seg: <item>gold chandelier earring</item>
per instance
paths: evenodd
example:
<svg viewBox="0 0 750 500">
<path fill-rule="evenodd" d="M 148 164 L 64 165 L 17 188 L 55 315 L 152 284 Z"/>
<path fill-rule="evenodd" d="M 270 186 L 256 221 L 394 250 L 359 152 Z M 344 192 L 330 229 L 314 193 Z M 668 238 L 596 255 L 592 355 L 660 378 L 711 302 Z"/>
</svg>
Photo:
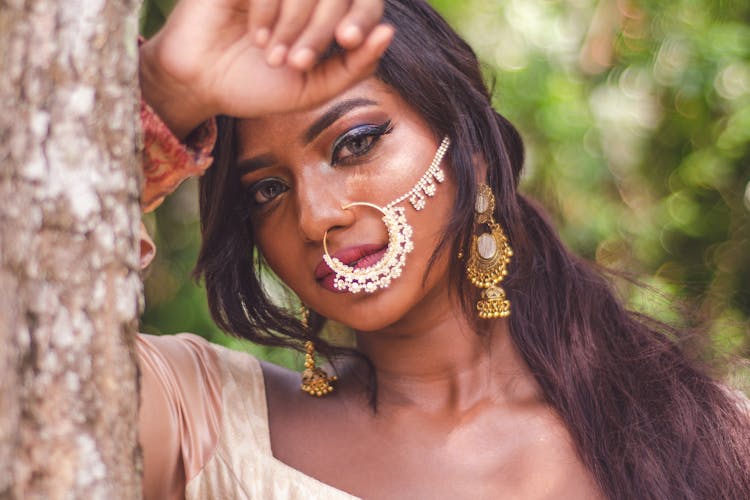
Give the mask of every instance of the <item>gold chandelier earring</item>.
<svg viewBox="0 0 750 500">
<path fill-rule="evenodd" d="M 482 319 L 502 318 L 510 316 L 510 302 L 506 297 L 505 291 L 498 285 L 507 274 L 507 269 L 513 253 L 506 236 L 500 224 L 494 220 L 495 199 L 491 189 L 487 184 L 481 184 L 478 189 L 475 205 L 474 227 L 466 264 L 466 270 L 467 276 L 473 285 L 483 290 L 477 304 L 478 317 Z"/>
<path fill-rule="evenodd" d="M 305 360 L 304 364 L 305 368 L 302 373 L 301 390 L 312 396 L 320 397 L 330 393 L 334 390 L 332 383 L 338 379 L 336 375 L 330 376 L 321 368 L 316 366 L 314 343 L 308 339 L 305 344 Z M 304 327 L 309 330 L 309 318 L 310 310 L 303 306 L 301 320 Z"/>
</svg>

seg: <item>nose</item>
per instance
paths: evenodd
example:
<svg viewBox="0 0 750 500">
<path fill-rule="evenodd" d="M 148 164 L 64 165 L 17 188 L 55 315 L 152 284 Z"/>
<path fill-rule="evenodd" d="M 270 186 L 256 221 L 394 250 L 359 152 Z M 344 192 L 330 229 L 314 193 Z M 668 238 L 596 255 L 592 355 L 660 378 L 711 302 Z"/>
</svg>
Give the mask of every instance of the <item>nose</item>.
<svg viewBox="0 0 750 500">
<path fill-rule="evenodd" d="M 318 171 L 313 175 L 306 175 L 299 178 L 295 189 L 297 201 L 298 219 L 298 225 L 301 236 L 306 242 L 322 243 L 324 234 L 331 229 L 349 227 L 354 221 L 354 215 L 351 210 L 346 210 L 342 207 L 347 204 L 346 186 L 337 180 L 335 175 L 327 175 L 323 172 Z"/>
</svg>

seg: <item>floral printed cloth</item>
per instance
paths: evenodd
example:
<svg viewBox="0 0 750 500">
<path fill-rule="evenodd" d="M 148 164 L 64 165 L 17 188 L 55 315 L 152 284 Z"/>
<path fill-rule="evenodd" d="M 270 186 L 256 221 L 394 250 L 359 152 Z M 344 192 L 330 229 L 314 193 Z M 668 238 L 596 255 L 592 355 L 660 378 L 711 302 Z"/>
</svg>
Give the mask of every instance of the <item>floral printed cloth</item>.
<svg viewBox="0 0 750 500">
<path fill-rule="evenodd" d="M 184 143 L 177 138 L 149 105 L 142 100 L 140 112 L 144 136 L 143 166 L 144 180 L 141 192 L 141 206 L 144 213 L 151 212 L 159 206 L 167 195 L 174 191 L 187 178 L 201 175 L 212 164 L 213 159 L 210 154 L 216 140 L 217 129 L 215 120 L 210 120 L 201 125 L 189 135 Z M 143 223 L 141 223 L 140 250 L 140 265 L 142 270 L 149 266 L 155 255 L 156 248 Z"/>
<path fill-rule="evenodd" d="M 141 101 L 141 118 L 144 134 L 144 154 L 143 161 L 144 183 L 141 194 L 141 205 L 144 213 L 152 211 L 159 206 L 165 197 L 172 192 L 187 178 L 200 175 L 212 164 L 213 159 L 210 154 L 216 140 L 217 130 L 215 120 L 210 120 L 201 125 L 189 135 L 184 143 L 179 141 L 149 105 Z"/>
</svg>

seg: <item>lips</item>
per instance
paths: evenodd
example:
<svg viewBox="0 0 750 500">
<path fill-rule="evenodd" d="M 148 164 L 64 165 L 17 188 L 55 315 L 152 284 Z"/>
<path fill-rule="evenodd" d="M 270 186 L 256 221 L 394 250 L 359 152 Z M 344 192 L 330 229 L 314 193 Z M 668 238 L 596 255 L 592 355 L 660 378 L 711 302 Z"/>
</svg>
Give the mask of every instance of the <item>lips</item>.
<svg viewBox="0 0 750 500">
<path fill-rule="evenodd" d="M 387 245 L 379 244 L 367 244 L 343 249 L 336 252 L 332 256 L 347 265 L 356 268 L 362 268 L 371 266 L 381 259 L 386 250 Z M 315 278 L 323 287 L 336 292 L 342 292 L 337 289 L 333 285 L 335 274 L 322 259 L 315 269 Z"/>
</svg>

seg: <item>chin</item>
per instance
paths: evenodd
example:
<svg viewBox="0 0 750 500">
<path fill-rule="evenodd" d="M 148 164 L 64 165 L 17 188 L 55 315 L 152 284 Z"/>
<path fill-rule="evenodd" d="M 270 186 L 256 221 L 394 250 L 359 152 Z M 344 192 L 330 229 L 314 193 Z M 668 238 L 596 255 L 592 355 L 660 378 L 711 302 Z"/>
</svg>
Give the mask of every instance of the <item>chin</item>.
<svg viewBox="0 0 750 500">
<path fill-rule="evenodd" d="M 355 318 L 351 316 L 345 318 L 337 319 L 335 320 L 358 332 L 376 332 L 384 329 L 398 321 L 399 318 L 395 316 L 393 318 L 375 313 L 365 313 Z"/>
<path fill-rule="evenodd" d="M 345 311 L 344 314 L 330 315 L 331 319 L 359 332 L 375 332 L 386 328 L 397 322 L 408 313 L 409 308 L 404 306 L 410 302 L 400 294 L 392 293 L 396 291 L 387 289 L 377 292 L 378 296 L 370 296 L 351 305 L 338 307 L 337 311 Z"/>
<path fill-rule="evenodd" d="M 350 321 L 346 320 L 341 322 L 346 326 L 358 332 L 369 333 L 379 331 L 389 326 L 393 322 L 384 322 L 381 317 L 374 317 L 374 314 L 372 318 L 359 318 L 356 320 Z"/>
</svg>

